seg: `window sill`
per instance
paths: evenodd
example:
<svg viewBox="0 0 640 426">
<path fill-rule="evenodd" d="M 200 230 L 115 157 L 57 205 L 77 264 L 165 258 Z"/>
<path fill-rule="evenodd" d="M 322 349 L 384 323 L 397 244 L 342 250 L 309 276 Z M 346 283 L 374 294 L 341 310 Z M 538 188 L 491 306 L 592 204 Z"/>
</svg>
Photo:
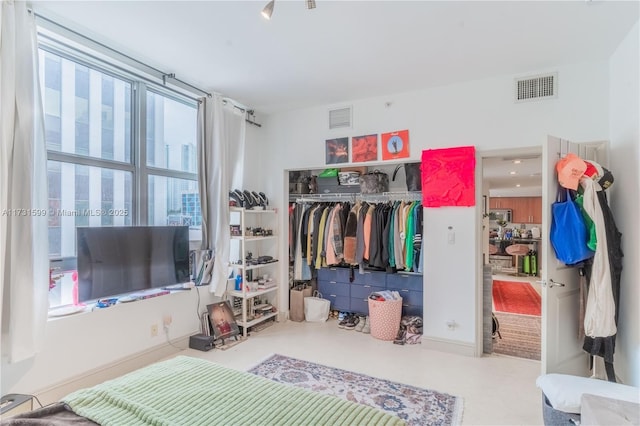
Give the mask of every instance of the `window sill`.
<svg viewBox="0 0 640 426">
<path fill-rule="evenodd" d="M 98 307 L 97 302 L 92 302 L 85 305 L 65 305 L 52 308 L 48 310 L 48 320 L 55 320 L 66 317 L 112 308 L 121 305 L 151 299 L 157 297 L 170 295 L 191 290 L 194 286 L 184 287 L 179 287 L 173 286 L 173 288 L 163 289 L 156 289 L 137 292 L 129 295 L 124 295 L 113 299 L 119 299 L 112 305 L 102 307 Z"/>
</svg>

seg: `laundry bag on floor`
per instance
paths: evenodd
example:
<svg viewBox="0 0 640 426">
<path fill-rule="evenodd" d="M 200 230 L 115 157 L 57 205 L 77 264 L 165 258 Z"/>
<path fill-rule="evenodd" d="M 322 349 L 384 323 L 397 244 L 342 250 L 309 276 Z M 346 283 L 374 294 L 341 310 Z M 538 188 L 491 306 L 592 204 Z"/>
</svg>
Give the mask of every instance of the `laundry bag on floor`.
<svg viewBox="0 0 640 426">
<path fill-rule="evenodd" d="M 314 291 L 313 296 L 304 298 L 304 309 L 305 321 L 310 322 L 323 322 L 327 320 L 329 315 L 330 307 L 330 301 L 322 297 L 322 294 L 317 291 Z"/>
<path fill-rule="evenodd" d="M 377 339 L 390 341 L 395 339 L 399 330 L 402 316 L 402 299 L 396 300 L 377 301 L 369 298 L 368 302 L 370 326 L 370 331 L 372 336 Z"/>
</svg>

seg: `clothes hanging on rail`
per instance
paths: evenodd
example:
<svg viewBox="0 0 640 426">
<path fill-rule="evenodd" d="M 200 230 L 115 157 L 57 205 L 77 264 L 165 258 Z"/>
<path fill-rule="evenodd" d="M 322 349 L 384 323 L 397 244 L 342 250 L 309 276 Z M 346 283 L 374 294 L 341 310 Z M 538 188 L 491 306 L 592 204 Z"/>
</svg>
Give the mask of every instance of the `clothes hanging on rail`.
<svg viewBox="0 0 640 426">
<path fill-rule="evenodd" d="M 309 207 L 308 205 L 303 205 L 298 208 L 297 207 L 295 216 L 296 222 L 296 234 L 297 238 L 295 239 L 294 262 L 294 280 L 311 280 L 311 272 L 308 264 L 303 259 L 303 247 L 300 241 L 304 238 L 302 225 L 305 221 L 304 218 L 308 211 Z"/>
<path fill-rule="evenodd" d="M 422 246 L 422 204 L 418 201 L 377 202 L 359 201 L 352 205 L 347 202 L 299 202 L 294 210 L 292 229 L 295 234 L 293 240 L 294 280 L 303 280 L 310 279 L 311 270 L 325 266 L 346 265 L 358 266 L 361 270 L 365 268 L 373 268 L 392 271 L 401 270 L 416 272 L 420 269 L 420 257 Z"/>
</svg>

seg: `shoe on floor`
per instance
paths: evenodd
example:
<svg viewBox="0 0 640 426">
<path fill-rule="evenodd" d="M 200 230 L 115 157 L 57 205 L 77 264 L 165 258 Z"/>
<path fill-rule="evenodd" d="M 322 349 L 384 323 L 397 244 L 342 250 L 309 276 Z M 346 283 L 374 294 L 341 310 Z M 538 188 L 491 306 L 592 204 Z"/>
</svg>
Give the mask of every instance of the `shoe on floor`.
<svg viewBox="0 0 640 426">
<path fill-rule="evenodd" d="M 344 327 L 345 329 L 350 330 L 354 330 L 356 326 L 359 322 L 359 317 L 355 315 L 351 315 L 347 321 L 347 322 Z"/>
<path fill-rule="evenodd" d="M 338 327 L 339 328 L 343 329 L 349 321 L 351 317 L 350 314 L 343 313 L 345 314 L 341 320 L 339 318 Z M 341 314 L 343 314 L 342 311 Z"/>
<path fill-rule="evenodd" d="M 355 327 L 355 331 L 359 332 L 363 332 L 362 331 L 365 325 L 366 317 L 364 316 L 360 316 L 358 317 L 359 321 Z"/>
<path fill-rule="evenodd" d="M 368 315 L 365 319 L 365 324 L 362 330 L 362 333 L 369 334 L 370 332 L 370 319 Z"/>
</svg>

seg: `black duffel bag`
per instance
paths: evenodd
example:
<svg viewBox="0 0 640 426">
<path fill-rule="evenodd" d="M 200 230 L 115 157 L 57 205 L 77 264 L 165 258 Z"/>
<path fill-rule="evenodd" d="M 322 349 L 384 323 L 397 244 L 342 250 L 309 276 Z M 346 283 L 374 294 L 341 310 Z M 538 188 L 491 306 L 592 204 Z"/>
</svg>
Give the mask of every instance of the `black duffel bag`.
<svg viewBox="0 0 640 426">
<path fill-rule="evenodd" d="M 387 174 L 381 171 L 375 170 L 374 172 L 370 172 L 366 174 L 360 176 L 359 180 L 360 184 L 360 192 L 363 194 L 367 194 L 387 192 L 389 189 L 389 178 Z"/>
</svg>

